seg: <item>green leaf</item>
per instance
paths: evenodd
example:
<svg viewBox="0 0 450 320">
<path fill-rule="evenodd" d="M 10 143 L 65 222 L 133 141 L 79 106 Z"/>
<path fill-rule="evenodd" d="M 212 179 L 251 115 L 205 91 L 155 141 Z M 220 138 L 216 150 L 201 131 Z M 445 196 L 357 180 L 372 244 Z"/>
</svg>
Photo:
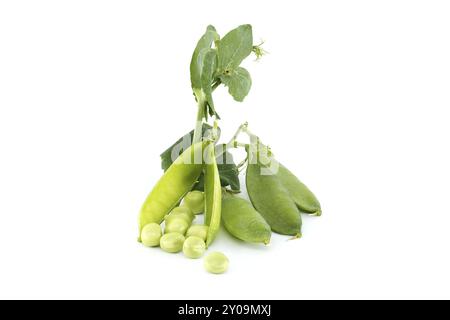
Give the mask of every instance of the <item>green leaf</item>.
<svg viewBox="0 0 450 320">
<path fill-rule="evenodd" d="M 203 50 L 211 48 L 212 43 L 219 40 L 219 36 L 214 27 L 210 25 L 207 29 L 204 35 L 200 38 L 194 51 L 192 57 L 190 66 L 191 80 L 192 88 L 196 88 L 201 89 L 201 78 L 203 62 L 203 55 L 201 54 Z"/>
<path fill-rule="evenodd" d="M 224 75 L 220 77 L 221 81 L 228 87 L 229 94 L 230 93 L 236 101 L 242 102 L 249 92 L 251 88 L 252 82 L 251 77 L 249 73 L 245 68 L 239 67 L 230 74 L 228 75 Z"/>
<path fill-rule="evenodd" d="M 230 186 L 232 190 L 236 191 L 240 191 L 239 171 L 235 163 L 232 155 L 226 148 L 226 144 L 222 144 L 215 147 L 220 150 L 216 150 L 218 166 L 221 180 L 222 187 Z"/>
<path fill-rule="evenodd" d="M 178 140 L 160 155 L 161 159 L 161 167 L 165 172 L 177 157 L 185 150 L 191 145 L 193 139 L 194 129 L 192 131 L 186 134 Z M 203 136 L 207 131 L 212 129 L 213 127 L 203 122 L 202 133 Z M 219 133 L 220 135 L 220 128 Z"/>
<path fill-rule="evenodd" d="M 216 117 L 220 119 L 215 109 L 213 100 L 212 95 L 212 85 L 214 81 L 214 75 L 216 70 L 217 60 L 217 50 L 209 48 L 211 49 L 204 49 L 201 54 L 203 57 L 203 64 L 201 78 L 201 83 L 202 89 L 205 95 L 206 101 L 208 105 L 208 112 L 211 116 L 215 115 Z"/>
<path fill-rule="evenodd" d="M 235 29 L 231 31 L 226 35 L 223 38 L 218 44 L 218 66 L 222 74 L 227 74 L 238 67 L 245 58 L 250 55 L 253 49 L 253 42 L 252 29 L 251 25 L 247 24 L 248 25 L 242 25 Z"/>
<path fill-rule="evenodd" d="M 230 186 L 232 190 L 239 191 L 240 189 L 239 172 L 233 158 L 232 154 L 227 151 L 226 144 L 216 145 L 216 156 L 221 183 L 222 187 Z M 170 147 L 161 154 L 161 167 L 165 172 L 173 162 L 172 159 L 172 151 L 176 148 L 181 150 L 174 150 L 175 156 L 181 154 L 183 150 L 179 147 L 182 146 L 186 149 L 190 146 L 189 142 L 192 141 L 193 131 L 192 131 L 182 137 Z M 204 191 L 204 177 L 202 173 L 194 189 Z M 213 129 L 209 124 L 203 124 L 203 135 L 208 130 Z M 182 145 L 184 140 L 186 142 L 186 146 Z"/>
<path fill-rule="evenodd" d="M 232 154 L 228 152 L 226 148 L 226 144 L 216 145 L 216 156 L 221 183 L 221 186 L 224 187 L 230 186 L 231 189 L 235 191 L 239 191 L 240 189 L 239 172 L 237 166 L 234 161 Z M 201 175 L 198 182 L 194 188 L 196 190 L 204 191 L 204 177 L 205 176 Z"/>
</svg>

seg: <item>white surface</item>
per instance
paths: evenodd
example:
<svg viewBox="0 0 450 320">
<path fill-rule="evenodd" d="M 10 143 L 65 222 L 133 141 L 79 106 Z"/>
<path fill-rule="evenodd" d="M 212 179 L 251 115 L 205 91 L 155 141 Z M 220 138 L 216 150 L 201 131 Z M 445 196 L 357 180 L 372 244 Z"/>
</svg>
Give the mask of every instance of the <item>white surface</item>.
<svg viewBox="0 0 450 320">
<path fill-rule="evenodd" d="M 287 298 L 450 298 L 450 286 L 448 245 L 450 241 L 449 167 L 450 5 L 447 1 L 227 1 L 2 1 L 0 9 L 0 298 Z M 244 245 L 222 234 L 211 250 L 223 250 L 231 260 L 229 273 L 218 277 L 204 273 L 201 260 L 195 261 L 145 248 L 136 243 L 136 220 L 140 205 L 160 175 L 159 153 L 193 126 L 196 109 L 190 88 L 189 63 L 194 44 L 208 23 L 215 24 L 221 34 L 242 23 L 253 23 L 255 40 L 262 38 L 269 54 L 259 62 L 246 61 L 253 78 L 253 87 L 244 104 L 234 103 L 223 88 L 214 94 L 225 138 L 244 120 L 273 148 L 279 158 L 315 191 L 322 203 L 324 214 L 322 218 L 304 218 L 304 239 L 287 242 L 285 237 L 276 237 L 269 248 Z"/>
</svg>

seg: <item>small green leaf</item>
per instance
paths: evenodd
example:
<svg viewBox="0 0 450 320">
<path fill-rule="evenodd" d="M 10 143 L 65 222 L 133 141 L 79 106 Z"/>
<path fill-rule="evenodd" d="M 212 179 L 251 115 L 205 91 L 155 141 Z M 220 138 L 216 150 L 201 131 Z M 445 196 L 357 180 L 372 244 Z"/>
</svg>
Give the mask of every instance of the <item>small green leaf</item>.
<svg viewBox="0 0 450 320">
<path fill-rule="evenodd" d="M 192 88 L 196 88 L 201 89 L 201 77 L 203 62 L 203 55 L 201 55 L 202 50 L 211 48 L 212 43 L 219 40 L 219 36 L 214 27 L 210 25 L 207 29 L 204 35 L 200 38 L 194 51 L 192 57 L 190 66 L 191 80 Z"/>
<path fill-rule="evenodd" d="M 214 81 L 214 76 L 216 68 L 217 62 L 217 50 L 209 48 L 211 49 L 206 49 L 202 50 L 203 62 L 202 72 L 201 77 L 201 83 L 202 89 L 205 95 L 206 100 L 209 109 L 208 112 L 211 116 L 214 115 L 220 119 L 215 109 L 213 100 L 212 95 L 212 85 Z"/>
<path fill-rule="evenodd" d="M 228 152 L 226 148 L 226 144 L 216 145 L 216 156 L 221 183 L 221 186 L 224 187 L 230 186 L 231 189 L 235 191 L 240 191 L 240 187 L 239 172 L 237 166 L 234 161 L 232 154 Z M 204 191 L 204 177 L 205 176 L 201 175 L 198 182 L 194 188 L 196 190 Z"/>
<path fill-rule="evenodd" d="M 216 145 L 216 155 L 220 177 L 222 186 L 225 187 L 230 186 L 232 190 L 239 191 L 240 189 L 239 172 L 233 158 L 232 154 L 227 151 L 226 144 Z M 175 151 L 175 157 L 179 156 L 183 151 L 189 147 L 192 140 L 194 130 L 179 139 L 171 146 L 160 155 L 161 159 L 161 167 L 165 172 L 173 162 L 172 159 L 172 152 Z M 194 189 L 204 191 L 204 177 L 202 173 Z M 212 129 L 212 127 L 204 122 L 202 130 L 204 135 L 207 131 Z M 175 147 L 177 150 L 173 151 Z"/>
<path fill-rule="evenodd" d="M 245 68 L 239 67 L 230 74 L 228 75 L 224 75 L 220 77 L 221 81 L 228 87 L 229 94 L 230 93 L 236 101 L 242 102 L 249 92 L 251 88 L 252 82 L 251 77 L 249 73 Z"/>
<path fill-rule="evenodd" d="M 235 29 L 231 31 L 226 35 L 222 39 L 218 44 L 218 66 L 221 72 L 221 73 L 225 74 L 230 72 L 238 67 L 245 58 L 250 55 L 253 49 L 253 40 L 252 29 L 251 25 L 247 24 L 248 25 L 242 25 Z"/>
<path fill-rule="evenodd" d="M 179 139 L 172 145 L 160 155 L 161 159 L 161 168 L 165 171 L 168 169 L 175 159 L 171 156 L 177 157 L 185 150 L 191 145 L 193 137 L 194 131 L 194 130 L 188 133 Z M 207 131 L 212 129 L 213 127 L 203 122 L 202 133 L 203 136 Z M 171 154 L 174 152 L 174 155 Z"/>
</svg>

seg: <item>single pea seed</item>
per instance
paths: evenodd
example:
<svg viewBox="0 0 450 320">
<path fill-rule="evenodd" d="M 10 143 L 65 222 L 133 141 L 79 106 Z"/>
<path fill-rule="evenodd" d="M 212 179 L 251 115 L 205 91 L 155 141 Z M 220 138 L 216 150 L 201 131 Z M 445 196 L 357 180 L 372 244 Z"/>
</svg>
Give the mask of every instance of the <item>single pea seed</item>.
<svg viewBox="0 0 450 320">
<path fill-rule="evenodd" d="M 222 253 L 220 252 L 214 252 L 210 254 L 204 259 L 204 266 L 207 271 L 211 273 L 218 274 L 220 274 L 226 272 L 228 268 L 229 262 L 228 258 Z"/>
<path fill-rule="evenodd" d="M 171 212 L 172 214 L 179 213 L 185 213 L 193 216 L 195 215 L 192 210 L 189 207 L 182 205 L 179 206 L 174 208 Z"/>
<path fill-rule="evenodd" d="M 166 221 L 166 223 L 164 233 L 173 233 L 175 232 L 184 235 L 189 227 L 189 224 L 185 219 L 177 217 L 172 218 L 174 219 L 170 219 Z"/>
<path fill-rule="evenodd" d="M 165 220 L 171 219 L 173 217 L 180 217 L 184 219 L 190 224 L 191 224 L 195 217 L 195 216 L 190 208 L 183 206 L 185 207 L 177 207 L 172 210 L 170 214 L 165 217 Z"/>
<path fill-rule="evenodd" d="M 154 247 L 159 245 L 161 236 L 162 236 L 162 231 L 160 225 L 156 223 L 151 223 L 146 225 L 145 225 L 141 233 L 141 240 L 143 245 L 149 247 Z"/>
<path fill-rule="evenodd" d="M 187 237 L 194 236 L 201 238 L 204 241 L 206 241 L 207 234 L 208 230 L 208 226 L 204 225 L 192 225 L 187 231 L 186 235 Z"/>
<path fill-rule="evenodd" d="M 200 191 L 190 191 L 185 197 L 183 203 L 183 205 L 188 207 L 191 209 L 194 214 L 198 214 L 203 213 L 205 209 L 204 198 L 204 193 Z"/>
<path fill-rule="evenodd" d="M 189 236 L 185 241 L 183 245 L 183 252 L 186 257 L 194 259 L 200 258 L 204 253 L 206 249 L 206 245 L 204 240 L 198 237 L 194 236 Z"/>
<path fill-rule="evenodd" d="M 160 245 L 161 249 L 167 252 L 172 253 L 177 253 L 181 251 L 183 247 L 183 244 L 185 240 L 185 238 L 182 234 L 176 233 L 168 233 L 164 235 L 163 235 L 160 240 Z"/>
</svg>

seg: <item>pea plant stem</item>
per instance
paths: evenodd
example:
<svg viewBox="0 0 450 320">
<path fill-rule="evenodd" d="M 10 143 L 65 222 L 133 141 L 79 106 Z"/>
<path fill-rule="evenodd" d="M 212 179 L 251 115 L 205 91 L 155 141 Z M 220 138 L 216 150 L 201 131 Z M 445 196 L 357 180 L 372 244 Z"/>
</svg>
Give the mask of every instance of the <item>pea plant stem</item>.
<svg viewBox="0 0 450 320">
<path fill-rule="evenodd" d="M 239 126 L 239 127 L 235 133 L 227 144 L 227 149 L 234 148 L 238 148 L 236 147 L 241 146 L 245 147 L 245 144 L 238 142 L 237 139 L 242 132 L 243 132 L 248 125 L 247 121 L 246 123 L 243 124 Z"/>
<path fill-rule="evenodd" d="M 252 133 L 248 128 L 248 123 L 243 129 L 242 131 L 248 135 L 251 141 L 255 141 L 259 140 L 259 137 Z"/>
<path fill-rule="evenodd" d="M 219 84 L 223 83 L 219 80 L 217 80 L 212 86 L 212 91 L 213 91 L 219 86 L 221 85 Z"/>
<path fill-rule="evenodd" d="M 246 121 L 245 123 L 241 124 L 233 136 L 231 140 L 237 140 L 238 136 L 248 127 L 248 123 Z"/>
<path fill-rule="evenodd" d="M 205 98 L 202 90 L 194 90 L 194 92 L 198 105 L 198 109 L 196 118 L 196 122 L 192 144 L 199 143 L 202 139 L 202 135 L 203 119 L 205 116 L 204 111 L 205 113 L 205 108 L 206 100 Z"/>
<path fill-rule="evenodd" d="M 202 139 L 203 119 L 204 119 L 206 115 L 205 113 L 207 101 L 204 93 L 203 90 L 199 89 L 194 89 L 194 94 L 196 98 L 198 106 L 197 116 L 196 118 L 196 122 L 192 144 L 194 144 L 201 141 Z M 212 92 L 221 84 L 221 80 L 217 80 L 213 85 L 212 83 Z M 217 119 L 214 120 L 217 121 Z"/>
</svg>

